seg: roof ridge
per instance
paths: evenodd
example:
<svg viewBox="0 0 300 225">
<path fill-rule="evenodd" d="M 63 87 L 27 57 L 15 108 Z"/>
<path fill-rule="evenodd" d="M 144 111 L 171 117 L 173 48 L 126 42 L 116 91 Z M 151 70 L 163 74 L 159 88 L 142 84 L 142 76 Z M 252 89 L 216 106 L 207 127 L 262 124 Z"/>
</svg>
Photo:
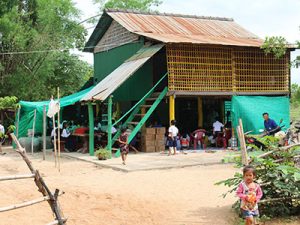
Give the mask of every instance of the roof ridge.
<svg viewBox="0 0 300 225">
<path fill-rule="evenodd" d="M 203 19 L 210 20 L 229 21 L 234 21 L 233 18 L 219 17 L 204 16 L 192 15 L 180 14 L 168 13 L 164 13 L 152 11 L 142 11 L 130 9 L 116 9 L 109 8 L 105 9 L 105 12 L 113 12 L 130 13 L 146 15 L 151 15 L 166 16 L 181 17 L 188 18 Z"/>
</svg>

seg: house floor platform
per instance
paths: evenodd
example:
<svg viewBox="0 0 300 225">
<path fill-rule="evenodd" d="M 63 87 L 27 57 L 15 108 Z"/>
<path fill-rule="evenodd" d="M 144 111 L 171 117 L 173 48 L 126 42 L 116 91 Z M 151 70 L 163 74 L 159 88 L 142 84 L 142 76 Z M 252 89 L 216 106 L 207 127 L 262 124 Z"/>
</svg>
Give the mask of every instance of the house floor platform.
<svg viewBox="0 0 300 225">
<path fill-rule="evenodd" d="M 154 153 L 147 153 L 141 152 L 136 154 L 130 153 L 127 158 L 126 165 L 123 165 L 122 162 L 121 157 L 104 160 L 98 160 L 95 156 L 91 156 L 87 154 L 78 153 L 73 152 L 67 153 L 62 153 L 62 156 L 65 157 L 81 160 L 95 164 L 102 167 L 110 168 L 115 170 L 119 170 L 125 172 L 129 172 L 151 170 L 155 170 L 177 168 L 187 167 L 192 166 L 222 164 L 222 159 L 228 155 L 237 154 L 237 152 L 218 150 L 207 149 L 209 151 L 197 150 L 196 152 L 193 150 L 188 150 L 186 155 L 179 152 L 175 155 L 168 156 L 167 153 L 164 154 L 156 152 Z"/>
</svg>

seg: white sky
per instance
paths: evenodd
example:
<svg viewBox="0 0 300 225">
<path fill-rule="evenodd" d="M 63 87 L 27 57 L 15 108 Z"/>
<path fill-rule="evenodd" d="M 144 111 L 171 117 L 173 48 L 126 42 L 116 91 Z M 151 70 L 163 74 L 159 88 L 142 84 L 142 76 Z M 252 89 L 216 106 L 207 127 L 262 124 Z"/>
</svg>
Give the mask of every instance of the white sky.
<svg viewBox="0 0 300 225">
<path fill-rule="evenodd" d="M 300 40 L 300 0 L 229 0 L 163 0 L 163 4 L 156 9 L 161 12 L 187 14 L 205 16 L 229 17 L 234 19 L 239 24 L 248 30 L 262 38 L 269 36 L 283 36 L 291 43 L 295 43 L 296 40 Z M 100 13 L 96 6 L 92 4 L 92 0 L 73 0 L 78 8 L 82 11 L 82 20 Z M 300 69 L 292 69 L 292 83 L 296 82 L 300 84 Z M 79 53 L 83 59 L 92 64 L 93 62 L 93 53 Z M 299 49 L 297 52 L 292 53 L 292 58 L 294 58 L 296 54 L 300 55 Z M 88 39 L 93 29 L 89 29 Z M 91 27 L 91 24 L 86 24 L 86 28 Z"/>
</svg>

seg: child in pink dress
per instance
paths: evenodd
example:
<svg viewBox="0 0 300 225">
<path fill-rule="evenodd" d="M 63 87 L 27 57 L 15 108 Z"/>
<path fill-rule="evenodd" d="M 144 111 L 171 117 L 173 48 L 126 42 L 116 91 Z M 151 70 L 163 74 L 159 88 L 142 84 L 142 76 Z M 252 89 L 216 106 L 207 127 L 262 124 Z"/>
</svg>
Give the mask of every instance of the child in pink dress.
<svg viewBox="0 0 300 225">
<path fill-rule="evenodd" d="M 246 166 L 243 170 L 243 179 L 244 179 L 239 185 L 236 192 L 237 196 L 241 199 L 241 203 L 240 207 L 242 211 L 242 213 L 246 220 L 244 225 L 249 225 L 256 224 L 256 219 L 259 215 L 258 206 L 257 202 L 258 203 L 262 197 L 263 194 L 260 185 L 254 182 L 254 181 L 256 174 L 254 167 L 250 166 Z"/>
</svg>

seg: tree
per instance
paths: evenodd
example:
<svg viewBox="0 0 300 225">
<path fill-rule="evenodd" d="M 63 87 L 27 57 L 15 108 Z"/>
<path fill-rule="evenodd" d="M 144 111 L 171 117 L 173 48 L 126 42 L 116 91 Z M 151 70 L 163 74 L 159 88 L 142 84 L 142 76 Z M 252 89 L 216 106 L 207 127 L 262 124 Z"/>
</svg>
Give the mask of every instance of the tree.
<svg viewBox="0 0 300 225">
<path fill-rule="evenodd" d="M 103 8 L 108 8 L 125 9 L 129 9 L 145 11 L 151 11 L 152 7 L 156 7 L 160 5 L 163 2 L 159 0 L 107 0 L 109 1 L 101 0 L 93 0 L 95 4 L 100 4 L 100 9 L 103 10 Z"/>
<path fill-rule="evenodd" d="M 83 26 L 76 20 L 79 16 L 79 11 L 74 7 L 74 3 L 70 0 L 1 0 L 0 6 L 0 96 L 10 95 L 14 95 L 23 100 L 37 100 L 48 99 L 54 91 L 54 86 L 60 86 L 62 95 L 76 91 L 82 87 L 91 71 L 91 67 L 74 55 L 69 52 L 69 49 L 82 48 L 84 44 L 86 31 Z"/>
</svg>

